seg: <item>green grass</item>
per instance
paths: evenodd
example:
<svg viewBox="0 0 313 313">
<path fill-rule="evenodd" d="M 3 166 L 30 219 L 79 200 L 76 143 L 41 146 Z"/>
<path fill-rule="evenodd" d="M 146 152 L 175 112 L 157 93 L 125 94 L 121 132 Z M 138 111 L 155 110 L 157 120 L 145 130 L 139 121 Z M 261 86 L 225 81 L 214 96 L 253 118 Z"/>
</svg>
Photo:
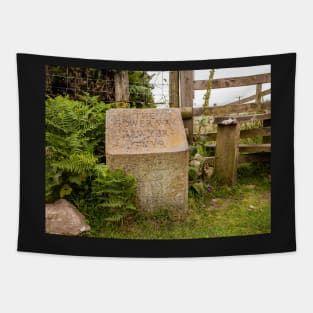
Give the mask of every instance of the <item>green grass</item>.
<svg viewBox="0 0 313 313">
<path fill-rule="evenodd" d="M 118 225 L 114 224 L 106 224 L 101 230 L 93 231 L 85 235 L 90 236 L 110 238 L 139 239 L 177 239 L 208 238 L 260 234 L 271 233 L 270 183 L 268 169 L 263 166 L 247 165 L 247 164 L 240 167 L 238 171 L 238 184 L 232 187 L 222 186 L 213 181 L 210 182 L 214 189 L 211 193 L 205 193 L 200 196 L 195 196 L 189 197 L 189 210 L 185 216 L 173 216 L 166 210 L 151 214 L 139 214 L 133 219 Z"/>
</svg>

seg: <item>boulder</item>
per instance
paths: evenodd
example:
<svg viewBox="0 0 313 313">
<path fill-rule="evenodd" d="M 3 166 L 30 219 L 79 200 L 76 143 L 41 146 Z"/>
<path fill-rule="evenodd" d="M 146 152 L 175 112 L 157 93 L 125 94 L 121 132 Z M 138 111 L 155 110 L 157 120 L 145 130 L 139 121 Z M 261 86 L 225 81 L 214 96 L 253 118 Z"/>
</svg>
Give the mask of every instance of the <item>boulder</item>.
<svg viewBox="0 0 313 313">
<path fill-rule="evenodd" d="M 46 204 L 45 209 L 45 227 L 46 233 L 64 235 L 77 235 L 83 232 L 90 230 L 90 226 L 86 223 L 85 218 L 72 203 L 64 199 L 61 199 L 51 204 Z"/>
</svg>

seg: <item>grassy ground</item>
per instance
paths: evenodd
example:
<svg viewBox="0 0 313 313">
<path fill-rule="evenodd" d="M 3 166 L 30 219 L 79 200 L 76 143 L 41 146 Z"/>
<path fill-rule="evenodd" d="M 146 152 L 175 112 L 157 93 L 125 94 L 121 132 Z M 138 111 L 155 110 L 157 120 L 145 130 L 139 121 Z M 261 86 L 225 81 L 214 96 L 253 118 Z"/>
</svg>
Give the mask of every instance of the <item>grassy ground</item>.
<svg viewBox="0 0 313 313">
<path fill-rule="evenodd" d="M 234 236 L 270 233 L 271 231 L 270 180 L 268 172 L 264 168 L 248 165 L 244 165 L 239 170 L 239 175 L 238 184 L 233 187 L 220 186 L 213 182 L 209 183 L 213 186 L 213 192 L 210 193 L 206 192 L 200 196 L 189 197 L 189 212 L 183 217 L 172 216 L 166 211 L 160 212 L 153 214 L 139 214 L 132 220 L 119 225 L 108 224 L 100 230 L 90 232 L 87 236 L 113 238 L 136 239 L 180 239 L 203 238 Z"/>
</svg>

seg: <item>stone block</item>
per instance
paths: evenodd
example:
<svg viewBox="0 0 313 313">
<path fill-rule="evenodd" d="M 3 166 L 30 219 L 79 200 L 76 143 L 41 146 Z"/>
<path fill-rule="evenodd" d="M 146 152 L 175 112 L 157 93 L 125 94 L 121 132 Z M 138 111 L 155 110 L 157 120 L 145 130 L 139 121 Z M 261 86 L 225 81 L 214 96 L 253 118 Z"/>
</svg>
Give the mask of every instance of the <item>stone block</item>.
<svg viewBox="0 0 313 313">
<path fill-rule="evenodd" d="M 188 170 L 189 150 L 180 110 L 174 108 L 170 109 L 112 109 L 106 112 L 106 159 L 107 163 L 110 168 L 121 168 L 128 174 L 132 174 L 137 180 L 137 202 L 139 207 L 145 211 L 152 212 L 163 209 L 176 210 L 180 212 L 185 212 L 188 207 Z"/>
</svg>

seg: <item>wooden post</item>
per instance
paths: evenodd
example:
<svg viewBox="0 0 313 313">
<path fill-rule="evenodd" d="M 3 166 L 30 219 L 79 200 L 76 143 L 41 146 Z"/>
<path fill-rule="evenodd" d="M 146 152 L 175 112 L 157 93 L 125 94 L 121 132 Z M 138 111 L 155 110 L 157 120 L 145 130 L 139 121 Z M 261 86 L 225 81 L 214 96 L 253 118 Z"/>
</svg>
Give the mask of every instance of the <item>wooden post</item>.
<svg viewBox="0 0 313 313">
<path fill-rule="evenodd" d="M 193 71 L 180 71 L 179 74 L 180 87 L 181 101 L 180 100 L 181 107 L 193 107 Z M 184 127 L 189 129 L 188 130 L 188 140 L 189 144 L 192 144 L 193 138 L 193 118 L 186 120 L 184 120 Z"/>
<path fill-rule="evenodd" d="M 128 72 L 126 71 L 119 71 L 114 74 L 115 92 L 115 101 L 120 103 L 119 107 L 127 107 L 129 102 L 129 85 Z"/>
<path fill-rule="evenodd" d="M 256 104 L 259 111 L 261 109 L 261 105 L 262 89 L 262 85 L 263 84 L 260 83 L 256 84 Z M 270 136 L 263 136 L 262 141 L 264 143 L 270 143 L 271 141 Z M 263 120 L 263 127 L 267 127 L 270 126 L 271 123 L 269 122 L 272 120 L 268 119 L 267 120 Z"/>
<path fill-rule="evenodd" d="M 237 167 L 239 155 L 240 126 L 235 119 L 231 121 L 227 120 L 218 124 L 217 131 L 216 143 L 215 162 L 215 174 L 218 180 L 228 185 L 232 185 L 236 183 L 237 177 Z"/>
<path fill-rule="evenodd" d="M 169 106 L 172 108 L 179 107 L 179 72 L 177 71 L 171 71 L 169 74 Z"/>
<path fill-rule="evenodd" d="M 271 119 L 265 119 L 267 120 L 263 120 L 263 127 L 270 127 L 271 125 Z M 263 138 L 262 142 L 265 143 L 271 143 L 271 136 L 263 136 Z"/>
<path fill-rule="evenodd" d="M 263 84 L 259 83 L 257 84 L 256 85 L 256 101 L 257 107 L 259 107 L 261 103 L 262 93 L 262 85 Z"/>
</svg>

